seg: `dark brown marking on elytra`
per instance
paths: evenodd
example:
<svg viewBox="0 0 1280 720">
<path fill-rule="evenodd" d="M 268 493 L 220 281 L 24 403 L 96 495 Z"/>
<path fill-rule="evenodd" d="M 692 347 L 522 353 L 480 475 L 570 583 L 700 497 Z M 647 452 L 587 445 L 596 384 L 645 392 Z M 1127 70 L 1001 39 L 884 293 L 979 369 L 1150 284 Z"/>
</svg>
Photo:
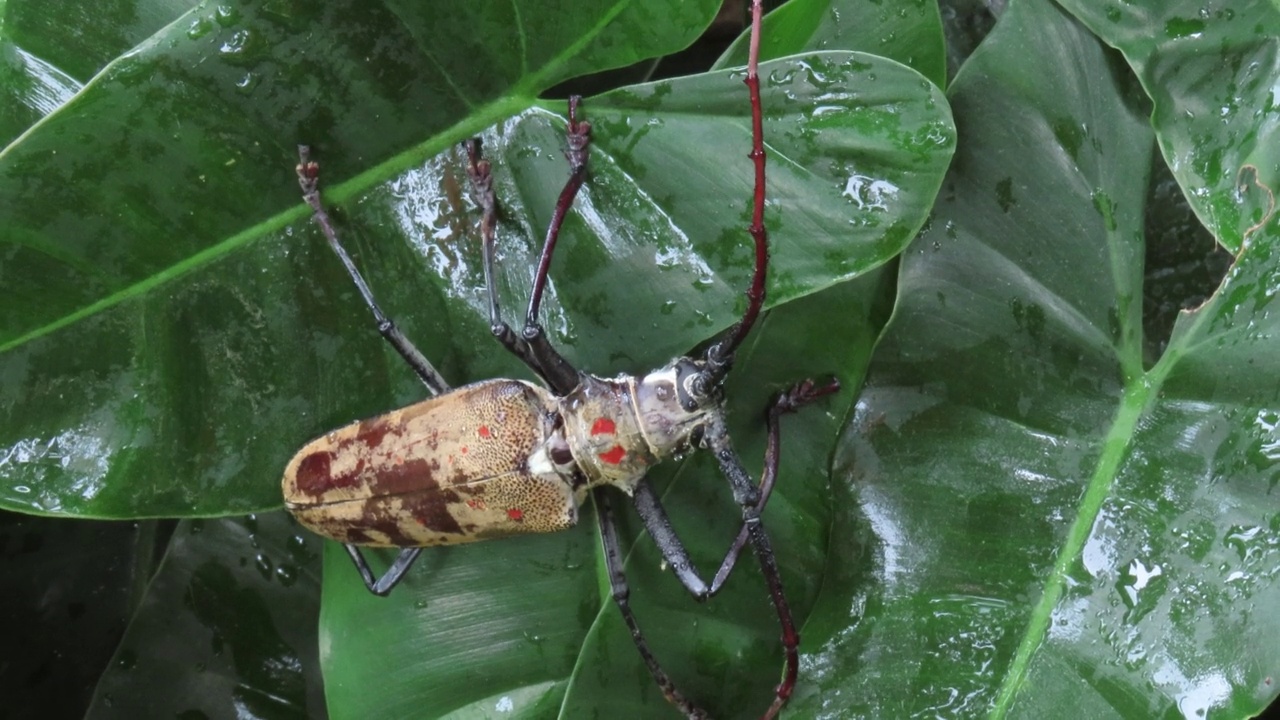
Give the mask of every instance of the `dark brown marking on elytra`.
<svg viewBox="0 0 1280 720">
<path fill-rule="evenodd" d="M 312 497 L 320 497 L 332 490 L 351 487 L 357 484 L 364 466 L 363 461 L 357 463 L 355 468 L 350 472 L 335 475 L 332 471 L 332 463 L 335 457 L 333 451 L 321 450 L 308 455 L 300 461 L 296 474 L 297 488 L 302 494 Z"/>
<path fill-rule="evenodd" d="M 345 531 L 345 542 L 357 544 L 366 544 L 371 543 L 373 539 L 363 528 L 350 526 L 346 526 Z"/>
<path fill-rule="evenodd" d="M 381 445 L 385 437 L 392 429 L 390 424 L 381 416 L 360 422 L 357 432 L 358 441 L 370 448 L 374 448 Z"/>
<path fill-rule="evenodd" d="M 384 517 L 376 517 L 371 513 L 367 513 L 362 524 L 375 533 L 385 534 L 391 545 L 403 547 L 417 545 L 415 541 L 404 533 L 397 520 Z"/>
<path fill-rule="evenodd" d="M 447 489 L 416 492 L 403 498 L 405 507 L 414 519 L 428 529 L 439 532 L 462 535 L 463 531 L 456 519 L 452 516 L 449 506 L 455 503 L 462 503 L 461 497 L 457 493 Z"/>
<path fill-rule="evenodd" d="M 370 484 L 370 490 L 376 495 L 385 495 L 389 496 L 404 495 L 425 490 L 434 491 L 440 486 L 430 463 L 426 459 L 417 458 L 400 463 L 387 463 L 379 465 L 376 473 Z"/>
</svg>

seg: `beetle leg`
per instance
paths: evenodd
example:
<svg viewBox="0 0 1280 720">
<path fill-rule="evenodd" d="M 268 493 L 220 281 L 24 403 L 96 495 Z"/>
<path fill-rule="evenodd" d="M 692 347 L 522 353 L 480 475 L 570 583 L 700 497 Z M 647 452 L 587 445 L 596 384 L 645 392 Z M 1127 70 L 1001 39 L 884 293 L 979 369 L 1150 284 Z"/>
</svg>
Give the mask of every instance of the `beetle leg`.
<svg viewBox="0 0 1280 720">
<path fill-rule="evenodd" d="M 597 509 L 597 515 L 610 583 L 612 596 L 630 632 L 638 651 L 655 682 L 662 692 L 665 698 L 690 718 L 707 718 L 706 712 L 695 705 L 679 692 L 674 683 L 658 663 L 642 633 L 629 604 L 629 586 L 625 577 L 623 557 L 618 539 L 616 522 L 607 493 L 598 491 L 593 494 Z"/>
<path fill-rule="evenodd" d="M 724 557 L 710 585 L 703 580 L 675 531 L 659 499 L 647 479 L 642 479 L 634 490 L 633 498 L 637 511 L 666 561 L 682 584 L 696 599 L 703 600 L 718 593 L 731 573 L 742 551 L 749 540 L 749 527 L 745 523 Z M 775 484 L 780 457 L 780 417 L 839 389 L 839 382 L 834 380 L 825 385 L 817 386 L 809 379 L 792 386 L 774 397 L 766 408 L 767 443 L 763 471 L 759 485 L 754 489 L 755 499 L 753 505 L 757 514 L 763 512 Z M 735 492 L 741 501 L 751 501 L 751 494 Z"/>
<path fill-rule="evenodd" d="M 719 592 L 734 568 L 743 548 L 749 541 L 757 557 L 781 626 L 785 660 L 783 681 L 777 686 L 773 703 L 764 716 L 769 719 L 776 715 L 792 693 L 797 677 L 799 636 L 786 598 L 772 545 L 760 519 L 775 484 L 780 458 L 780 417 L 839 389 L 836 379 L 820 387 L 805 379 L 775 397 L 765 409 L 768 438 L 760 485 L 753 484 L 728 438 L 727 431 L 720 422 L 708 429 L 707 440 L 742 509 L 743 526 L 727 552 L 709 587 L 703 580 L 671 525 L 669 518 L 646 479 L 636 486 L 633 497 L 638 512 L 664 558 L 684 587 L 700 601 Z"/>
<path fill-rule="evenodd" d="M 419 547 L 401 549 L 391 566 L 376 580 L 367 561 L 357 546 L 350 544 L 343 545 L 356 566 L 363 581 L 370 592 L 379 596 L 386 596 L 403 578 L 423 549 Z"/>
<path fill-rule="evenodd" d="M 720 588 L 709 588 L 700 575 L 671 524 L 670 520 L 647 478 L 642 478 L 634 488 L 632 497 L 634 505 L 650 536 L 654 541 L 667 564 L 673 571 L 677 578 L 690 594 L 700 601 L 705 600 Z"/>
<path fill-rule="evenodd" d="M 340 260 L 375 318 L 379 332 L 404 359 L 427 387 L 431 394 L 437 395 L 449 391 L 449 385 L 435 368 L 390 319 L 386 317 L 378 305 L 367 283 L 342 245 L 331 220 L 323 205 L 318 190 L 319 164 L 310 160 L 310 150 L 308 146 L 298 145 L 299 161 L 296 169 L 304 200 L 312 208 L 315 220 L 319 225 L 331 248 Z"/>
<path fill-rule="evenodd" d="M 552 347 L 541 327 L 536 322 L 531 326 L 527 323 L 522 334 L 518 336 L 501 317 L 496 286 L 495 257 L 495 240 L 497 220 L 497 199 L 492 184 L 491 163 L 483 158 L 480 138 L 473 138 L 465 142 L 469 162 L 468 171 L 473 199 L 481 207 L 483 215 L 481 221 L 483 264 L 490 309 L 490 323 L 492 333 L 506 349 L 521 360 L 557 394 L 563 395 L 572 391 L 578 385 L 578 371 Z M 540 297 L 541 291 L 540 282 L 546 278 L 541 275 L 535 281 L 535 293 Z M 543 262 L 549 262 L 549 253 L 544 245 Z M 557 216 L 561 222 L 563 214 L 557 204 Z M 558 231 L 558 222 L 553 221 L 553 226 Z M 578 177 L 577 186 L 581 185 L 582 179 Z"/>
<path fill-rule="evenodd" d="M 833 379 L 821 387 L 808 380 L 803 380 L 777 396 L 766 410 L 768 437 L 761 481 L 758 488 L 753 486 L 739 457 L 732 449 L 726 429 L 721 421 L 708 429 L 707 440 L 720 465 L 722 472 L 734 487 L 735 496 L 741 497 L 743 528 L 727 554 L 713 583 L 713 588 L 726 579 L 742 549 L 744 538 L 750 542 L 757 557 L 782 629 L 781 638 L 785 653 L 784 676 L 775 691 L 775 699 L 763 717 L 774 718 L 793 692 L 797 677 L 799 636 L 783 589 L 781 577 L 771 542 L 760 519 L 760 515 L 772 491 L 780 459 L 780 438 L 779 417 L 838 390 L 840 386 L 838 380 Z M 756 500 L 749 504 L 745 501 L 752 493 L 748 490 L 755 490 Z"/>
<path fill-rule="evenodd" d="M 779 419 L 782 414 L 794 412 L 800 408 L 840 389 L 839 381 L 834 379 L 824 385 L 819 386 L 807 378 L 775 396 L 765 410 L 767 433 L 766 448 L 761 479 L 758 487 L 760 495 L 756 505 L 757 510 L 762 513 L 773 490 L 780 458 L 780 432 Z M 712 583 L 712 588 L 718 588 L 727 578 L 749 538 L 748 527 L 744 525 L 725 557 Z"/>
</svg>

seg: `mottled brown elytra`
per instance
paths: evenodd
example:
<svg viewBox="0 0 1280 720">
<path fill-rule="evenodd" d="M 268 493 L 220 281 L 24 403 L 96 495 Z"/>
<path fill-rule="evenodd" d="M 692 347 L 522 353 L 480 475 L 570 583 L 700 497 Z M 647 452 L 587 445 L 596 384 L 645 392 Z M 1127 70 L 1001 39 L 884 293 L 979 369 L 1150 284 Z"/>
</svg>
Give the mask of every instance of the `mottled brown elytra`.
<svg viewBox="0 0 1280 720">
<path fill-rule="evenodd" d="M 757 62 L 762 9 L 759 0 L 752 3 L 752 27 L 747 78 L 752 115 L 753 209 L 754 273 L 743 318 L 700 357 L 679 357 L 648 375 L 604 379 L 576 370 L 548 341 L 538 319 L 540 302 L 561 224 L 586 176 L 591 125 L 579 118 L 579 98 L 570 98 L 567 133 L 571 174 L 559 198 L 544 243 L 522 332 L 517 335 L 501 317 L 493 273 L 497 202 L 479 140 L 466 142 L 472 195 L 482 211 L 481 235 L 492 332 L 504 347 L 526 363 L 548 388 L 517 380 L 495 379 L 453 389 L 383 312 L 340 241 L 318 194 L 319 167 L 301 146 L 297 177 L 322 231 L 376 319 L 380 333 L 410 365 L 435 397 L 331 432 L 308 443 L 289 462 L 282 481 L 286 506 L 307 528 L 344 544 L 369 590 L 383 596 L 399 582 L 424 547 L 562 530 L 574 526 L 586 495 L 607 484 L 630 496 L 644 525 L 682 585 L 699 601 L 719 592 L 748 542 L 758 559 L 781 627 L 785 659 L 783 677 L 763 717 L 773 718 L 791 695 L 796 681 L 799 637 L 785 597 L 772 545 L 760 519 L 776 479 L 779 457 L 778 417 L 839 388 L 834 381 L 820 386 L 804 380 L 775 397 L 765 411 L 768 439 L 761 481 L 753 482 L 731 444 L 725 420 L 723 386 L 737 350 L 754 325 L 763 304 L 768 253 L 763 217 L 765 198 L 765 160 Z M 645 476 L 651 466 L 688 449 L 711 449 L 742 511 L 743 525 L 709 584 L 701 578 Z M 668 699 L 691 718 L 707 714 L 680 692 L 653 655 L 630 608 L 619 541 L 608 493 L 594 493 L 613 597 L 651 674 Z M 357 546 L 403 547 L 391 566 L 377 578 Z"/>
</svg>

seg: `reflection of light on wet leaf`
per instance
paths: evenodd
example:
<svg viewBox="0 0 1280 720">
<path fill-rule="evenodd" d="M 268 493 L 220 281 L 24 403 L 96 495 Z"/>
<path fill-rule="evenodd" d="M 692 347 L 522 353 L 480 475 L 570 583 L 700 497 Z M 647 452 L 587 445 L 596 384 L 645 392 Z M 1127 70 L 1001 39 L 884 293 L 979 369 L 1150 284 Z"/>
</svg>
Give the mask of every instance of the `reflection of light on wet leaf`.
<svg viewBox="0 0 1280 720">
<path fill-rule="evenodd" d="M 5 454 L 0 457 L 0 476 L 11 470 L 15 474 L 35 481 L 14 488 L 24 495 L 31 495 L 33 504 L 46 511 L 55 512 L 62 509 L 61 497 L 71 492 L 86 500 L 92 500 L 102 489 L 111 459 L 107 443 L 101 436 L 82 427 L 65 431 L 48 439 L 26 438 L 10 446 Z M 47 486 L 42 482 L 50 472 L 70 480 L 69 485 Z"/>
<path fill-rule="evenodd" d="M 481 314 L 487 313 L 487 298 L 474 290 L 481 276 L 480 223 L 481 213 L 470 194 L 470 186 L 465 173 L 466 159 L 460 147 L 453 152 L 442 153 L 426 161 L 423 165 L 404 171 L 388 184 L 390 198 L 380 199 L 392 213 L 398 230 L 430 266 L 435 275 L 445 281 L 451 297 L 465 301 Z M 480 134 L 486 157 L 497 163 L 505 148 L 509 147 L 522 116 L 516 116 Z M 497 229 L 498 264 L 510 254 L 519 254 L 525 246 L 522 238 L 514 239 L 511 223 L 499 222 Z M 518 203 L 518 193 L 500 192 L 499 203 L 504 217 L 523 217 L 524 210 Z M 555 327 L 555 322 L 547 320 L 548 327 Z"/>
<path fill-rule="evenodd" d="M 1122 586 L 1131 604 L 1137 605 L 1140 591 L 1147 587 L 1151 580 L 1163 574 L 1161 567 L 1157 563 L 1148 569 L 1140 559 L 1135 558 L 1130 564 L 1127 571 L 1133 581 Z"/>
<path fill-rule="evenodd" d="M 1181 715 L 1189 720 L 1207 717 L 1210 709 L 1225 704 L 1230 695 L 1231 685 L 1221 673 L 1215 672 L 1195 678 L 1188 678 L 1173 660 L 1168 660 L 1153 673 L 1153 680 L 1159 684 L 1172 686 L 1178 690 L 1170 693 L 1176 697 L 1177 705 Z"/>
<path fill-rule="evenodd" d="M 1084 567 L 1093 577 L 1097 578 L 1112 573 L 1116 563 L 1116 552 L 1114 539 L 1115 523 L 1107 509 L 1103 507 L 1094 523 L 1092 531 L 1081 552 L 1081 559 Z"/>
<path fill-rule="evenodd" d="M 847 181 L 842 195 L 849 198 L 856 203 L 859 209 L 876 209 L 888 211 L 888 202 L 895 200 L 900 189 L 888 181 L 874 179 L 867 176 L 853 174 Z"/>
<path fill-rule="evenodd" d="M 452 296 L 470 299 L 479 311 L 482 306 L 480 298 L 472 299 L 466 290 L 472 279 L 472 269 L 467 261 L 465 235 L 461 232 L 455 232 L 454 222 L 459 219 L 444 187 L 445 162 L 443 154 L 432 159 L 424 166 L 407 170 L 389 184 L 391 195 L 388 205 L 394 216 L 399 230 L 430 265 L 435 275 L 446 281 Z"/>
<path fill-rule="evenodd" d="M 1255 421 L 1255 425 L 1262 430 L 1263 440 L 1260 448 L 1262 453 L 1269 461 L 1280 461 L 1280 432 L 1277 431 L 1277 427 L 1280 423 L 1280 415 L 1271 410 L 1263 409 L 1258 412 Z"/>
<path fill-rule="evenodd" d="M 1091 606 L 1088 597 L 1078 597 L 1064 602 L 1054 609 L 1048 635 L 1052 639 L 1065 641 L 1078 639 L 1083 636 L 1090 613 Z"/>
<path fill-rule="evenodd" d="M 450 208 L 449 199 L 443 189 L 444 167 L 443 156 L 436 156 L 423 167 L 410 169 L 390 182 L 389 187 L 396 201 L 394 209 L 401 231 L 407 236 L 413 237 L 416 244 L 425 235 L 436 241 L 448 240 L 453 233 L 449 221 Z"/>
<path fill-rule="evenodd" d="M 17 72 L 17 76 L 27 78 L 17 89 L 17 101 L 37 111 L 41 116 L 49 114 L 66 102 L 80 89 L 81 85 L 73 78 L 40 59 L 15 47 L 13 60 L 22 67 Z"/>
<path fill-rule="evenodd" d="M 901 552 L 906 546 L 907 539 L 905 534 L 898 524 L 893 511 L 884 498 L 880 498 L 873 488 L 862 488 L 862 507 L 875 534 L 882 541 L 883 565 L 886 584 L 896 580 L 898 575 L 907 570 L 901 558 Z"/>
</svg>

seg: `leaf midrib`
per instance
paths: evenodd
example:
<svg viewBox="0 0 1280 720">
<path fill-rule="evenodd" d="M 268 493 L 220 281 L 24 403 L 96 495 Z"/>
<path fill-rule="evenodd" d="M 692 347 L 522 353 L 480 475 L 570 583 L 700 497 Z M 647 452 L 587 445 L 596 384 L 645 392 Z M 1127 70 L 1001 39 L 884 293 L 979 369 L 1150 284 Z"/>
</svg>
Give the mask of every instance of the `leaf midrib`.
<svg viewBox="0 0 1280 720">
<path fill-rule="evenodd" d="M 526 75 L 501 97 L 479 108 L 458 122 L 372 168 L 326 190 L 325 195 L 330 201 L 339 203 L 404 170 L 451 145 L 462 141 L 504 118 L 513 116 L 534 106 L 538 90 L 572 58 L 578 55 L 631 4 L 631 0 L 622 0 L 613 5 L 594 27 L 547 62 L 540 71 Z M 0 353 L 7 352 L 151 291 L 215 261 L 257 238 L 280 230 L 303 219 L 310 211 L 304 204 L 299 203 L 224 240 L 75 311 L 0 344 Z M 135 56 L 137 51 L 186 19 L 199 8 L 194 8 L 180 16 L 129 52 L 123 53 L 105 66 L 76 92 L 77 97 L 94 85 L 122 60 Z M 4 148 L 0 148 L 0 157 L 57 114 L 56 110 L 41 118 Z M 522 55 L 522 63 L 527 63 L 527 57 Z"/>
<path fill-rule="evenodd" d="M 1044 586 L 1044 591 L 1031 613 L 1022 638 L 1001 683 L 989 719 L 1003 720 L 1011 710 L 1018 694 L 1023 687 L 1034 656 L 1046 637 L 1054 609 L 1064 594 L 1070 570 L 1080 557 L 1103 505 L 1108 498 L 1135 438 L 1138 422 L 1161 393 L 1163 385 L 1179 362 L 1193 345 L 1191 341 L 1209 320 L 1215 303 L 1211 301 L 1195 313 L 1190 326 L 1172 341 L 1153 369 L 1127 379 L 1113 422 L 1101 441 L 1103 449 L 1081 500 L 1079 509 Z M 1226 281 L 1215 293 L 1215 299 L 1222 296 Z"/>
</svg>

